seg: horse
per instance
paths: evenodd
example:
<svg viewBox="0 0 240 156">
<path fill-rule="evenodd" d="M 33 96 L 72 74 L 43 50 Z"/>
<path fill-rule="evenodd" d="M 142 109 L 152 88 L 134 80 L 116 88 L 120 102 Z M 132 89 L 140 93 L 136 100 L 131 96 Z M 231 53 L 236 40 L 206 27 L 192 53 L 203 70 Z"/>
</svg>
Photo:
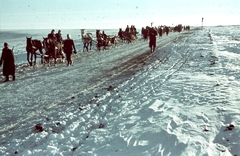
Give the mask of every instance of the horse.
<svg viewBox="0 0 240 156">
<path fill-rule="evenodd" d="M 43 49 L 41 41 L 36 39 L 32 40 L 32 37 L 28 38 L 27 36 L 26 38 L 26 46 L 27 56 L 27 60 L 30 66 L 35 65 L 36 65 L 36 56 L 37 58 L 36 54 L 37 55 L 36 51 L 39 50 L 41 58 L 41 62 L 43 62 L 43 59 L 42 54 L 43 56 L 42 47 Z M 31 61 L 29 60 L 29 56 L 31 53 Z M 33 55 L 34 57 L 34 62 L 32 62 L 33 60 Z"/>
<path fill-rule="evenodd" d="M 90 44 L 90 51 L 91 49 L 93 38 L 92 37 L 92 33 L 87 33 L 85 34 L 84 30 L 86 29 L 81 29 L 81 34 L 83 45 L 83 52 L 85 47 L 88 52 L 88 48 Z"/>
<path fill-rule="evenodd" d="M 61 59 L 61 63 L 62 61 L 63 63 L 64 55 L 62 51 L 62 45 L 61 43 L 49 38 L 44 38 L 43 36 L 43 44 L 45 51 L 45 53 L 44 58 L 47 63 L 50 63 L 50 60 L 53 59 L 54 61 L 54 65 L 56 65 L 57 61 L 58 57 L 59 58 Z"/>
</svg>

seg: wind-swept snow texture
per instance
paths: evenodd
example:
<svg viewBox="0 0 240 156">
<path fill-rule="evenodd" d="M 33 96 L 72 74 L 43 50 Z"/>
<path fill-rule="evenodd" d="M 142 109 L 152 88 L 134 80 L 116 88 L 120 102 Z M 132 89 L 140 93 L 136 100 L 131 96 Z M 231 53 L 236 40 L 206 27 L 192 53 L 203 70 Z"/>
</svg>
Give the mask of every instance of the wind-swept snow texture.
<svg viewBox="0 0 240 156">
<path fill-rule="evenodd" d="M 67 155 L 86 156 L 93 155 L 104 156 L 121 155 L 144 156 L 171 156 L 182 155 L 197 156 L 206 155 L 217 156 L 240 155 L 240 118 L 239 101 L 240 75 L 239 71 L 240 67 L 240 38 L 238 25 L 229 27 L 210 27 L 179 33 L 174 33 L 157 39 L 157 45 L 156 52 L 151 53 L 147 42 L 140 39 L 130 44 L 122 43 L 105 51 L 78 52 L 74 57 L 74 66 L 68 67 L 64 64 L 48 67 L 39 64 L 35 67 L 18 66 L 15 82 L 0 83 L 0 120 L 1 128 L 0 155 Z"/>
</svg>

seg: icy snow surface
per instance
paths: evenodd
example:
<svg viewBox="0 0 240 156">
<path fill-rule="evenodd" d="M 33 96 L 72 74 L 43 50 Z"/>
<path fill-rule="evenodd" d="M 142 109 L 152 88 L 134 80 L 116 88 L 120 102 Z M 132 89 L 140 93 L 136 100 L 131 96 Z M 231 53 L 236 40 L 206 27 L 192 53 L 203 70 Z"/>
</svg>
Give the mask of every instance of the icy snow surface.
<svg viewBox="0 0 240 156">
<path fill-rule="evenodd" d="M 89 52 L 78 51 L 78 54 L 74 55 L 74 66 L 67 66 L 63 64 L 48 67 L 40 64 L 34 67 L 22 65 L 17 67 L 16 82 L 0 83 L 0 122 L 1 126 L 0 133 L 0 155 L 51 155 L 62 156 L 71 155 L 82 156 L 95 155 L 104 156 L 111 155 L 145 156 L 208 155 L 215 156 L 240 155 L 240 112 L 239 108 L 240 68 L 240 26 L 230 26 L 228 27 L 209 27 L 178 33 L 172 33 L 168 36 L 158 37 L 156 52 L 149 53 L 148 41 L 140 39 L 129 44 L 119 42 L 116 47 L 112 47 L 105 51 L 98 52 L 94 49 Z"/>
</svg>

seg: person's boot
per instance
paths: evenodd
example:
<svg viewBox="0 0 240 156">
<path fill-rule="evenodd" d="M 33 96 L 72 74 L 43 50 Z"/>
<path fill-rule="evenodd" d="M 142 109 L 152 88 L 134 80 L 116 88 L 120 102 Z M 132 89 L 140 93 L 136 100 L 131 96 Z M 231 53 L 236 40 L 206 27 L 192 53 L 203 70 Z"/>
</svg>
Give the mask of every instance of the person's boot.
<svg viewBox="0 0 240 156">
<path fill-rule="evenodd" d="M 12 80 L 15 81 L 15 76 L 14 74 Z"/>
<path fill-rule="evenodd" d="M 9 81 L 9 76 L 6 76 L 6 79 L 3 81 L 5 82 Z"/>
</svg>

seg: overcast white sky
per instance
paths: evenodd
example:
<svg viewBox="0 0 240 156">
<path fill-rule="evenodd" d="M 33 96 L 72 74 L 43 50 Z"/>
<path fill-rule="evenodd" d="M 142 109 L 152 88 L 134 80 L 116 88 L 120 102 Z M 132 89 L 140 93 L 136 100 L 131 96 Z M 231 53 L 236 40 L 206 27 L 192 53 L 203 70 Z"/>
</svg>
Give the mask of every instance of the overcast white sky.
<svg viewBox="0 0 240 156">
<path fill-rule="evenodd" d="M 240 0 L 158 0 L 113 0 L 92 0 L 88 1 L 84 0 L 39 0 L 35 1 L 31 0 L 0 0 L 0 29 L 49 29 L 56 28 L 54 29 L 62 28 L 73 29 L 86 28 L 90 29 L 101 28 L 117 28 L 126 27 L 126 25 L 134 25 L 139 28 L 148 25 L 153 21 L 155 26 L 162 25 L 175 25 L 179 24 L 190 25 L 201 25 L 201 19 L 204 18 L 204 25 L 233 25 L 240 24 L 239 18 L 240 16 Z"/>
</svg>

